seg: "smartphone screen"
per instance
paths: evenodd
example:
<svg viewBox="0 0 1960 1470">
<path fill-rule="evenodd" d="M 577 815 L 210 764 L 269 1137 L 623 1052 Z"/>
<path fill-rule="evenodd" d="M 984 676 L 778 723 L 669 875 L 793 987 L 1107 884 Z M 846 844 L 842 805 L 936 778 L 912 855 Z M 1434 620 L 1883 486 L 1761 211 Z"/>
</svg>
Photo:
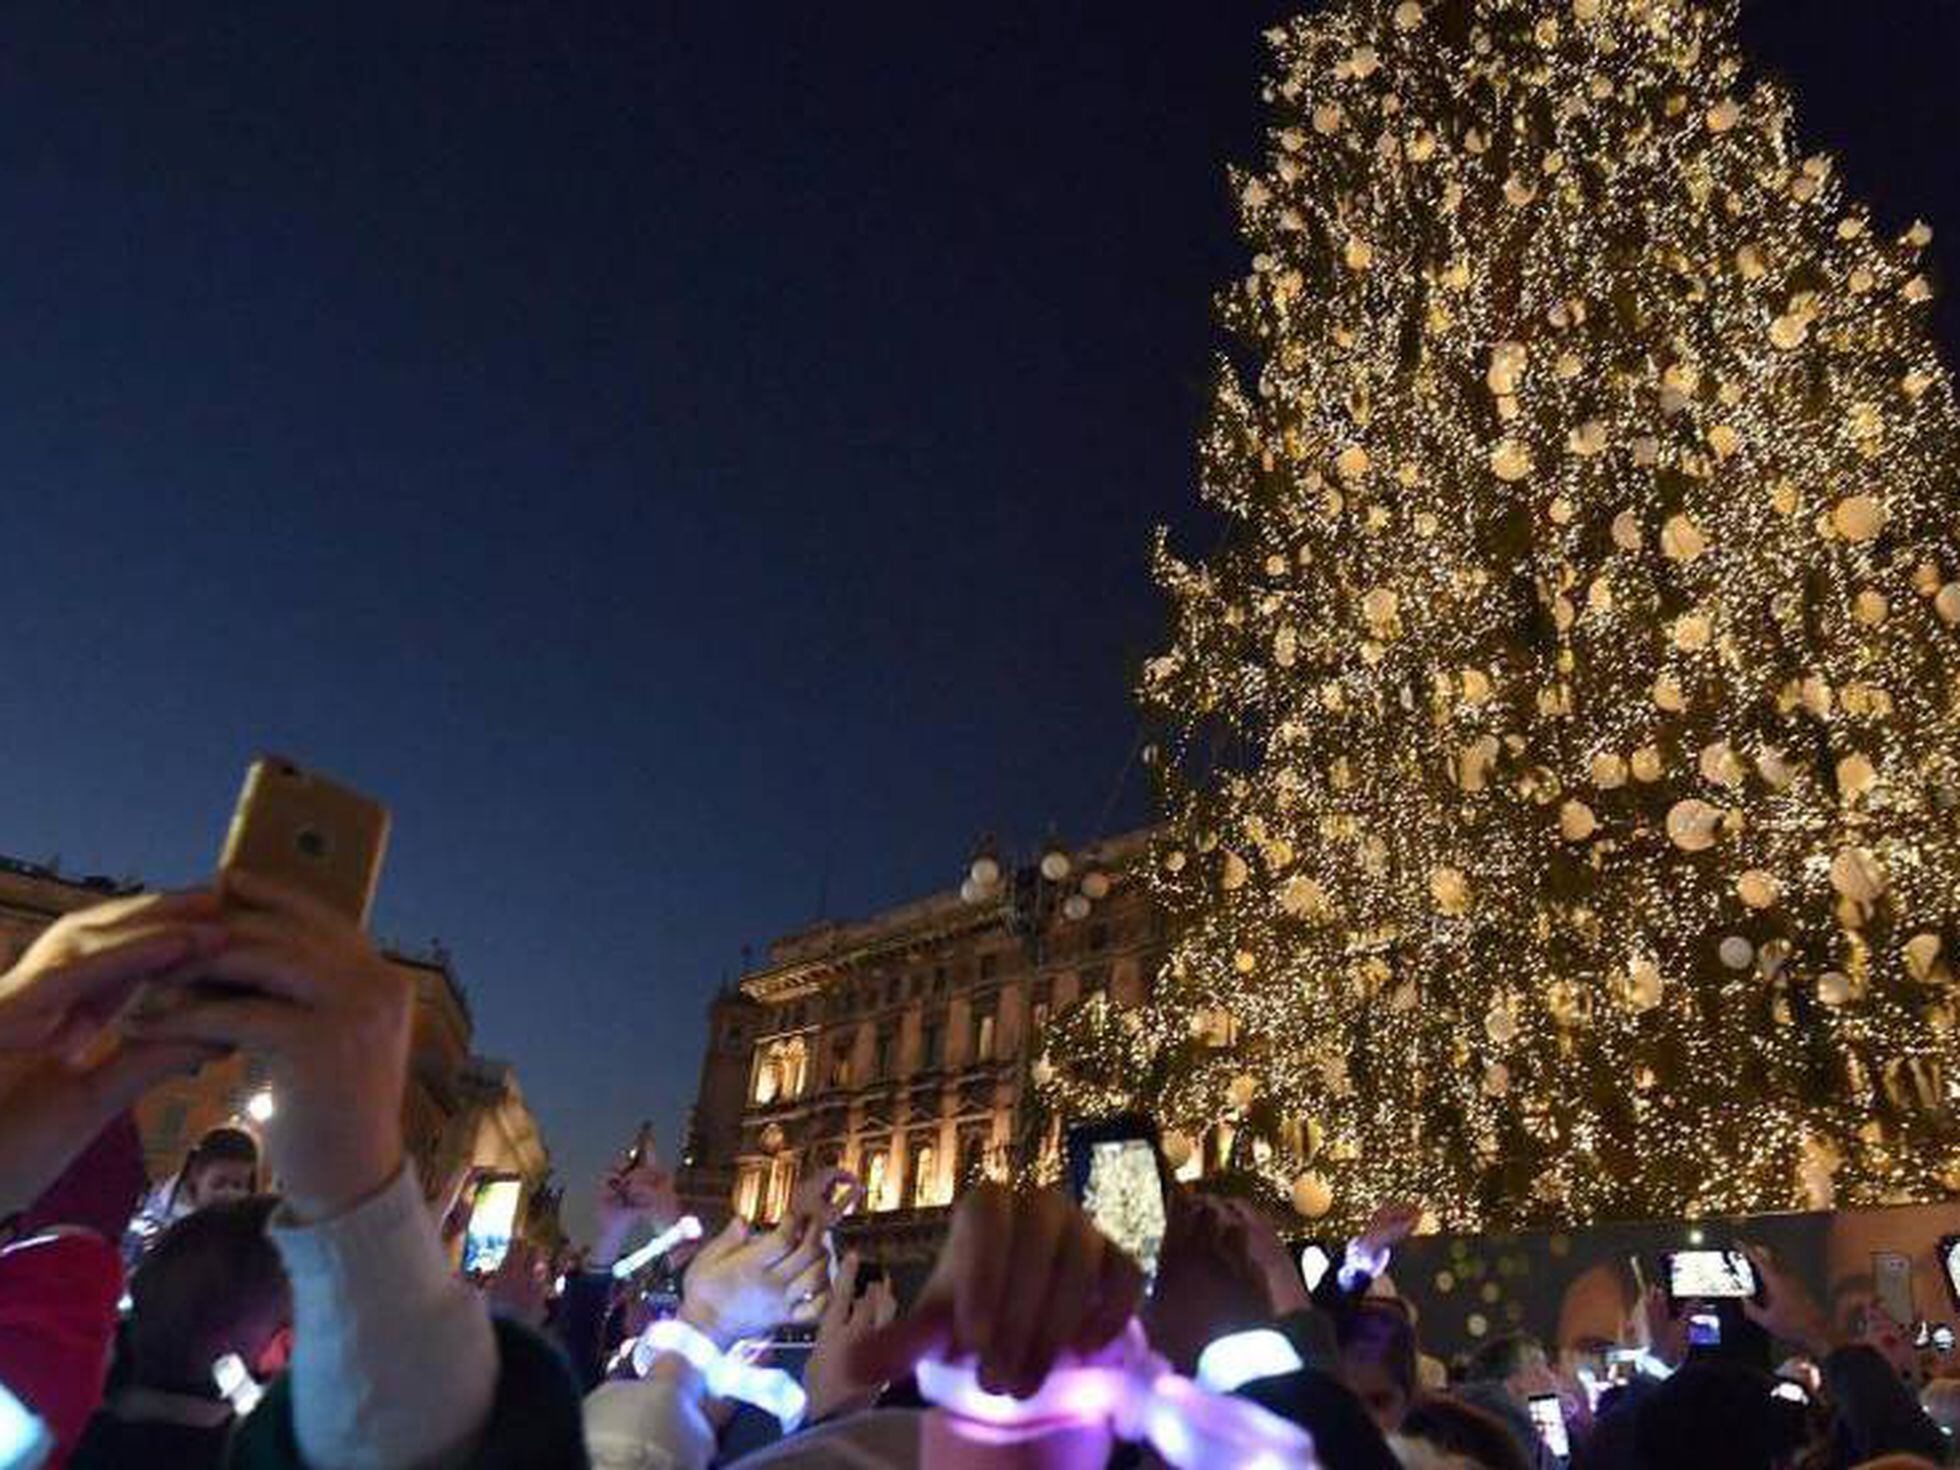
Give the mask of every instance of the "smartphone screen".
<svg viewBox="0 0 1960 1470">
<path fill-rule="evenodd" d="M 1301 1248 L 1299 1256 L 1300 1269 L 1305 1286 L 1310 1294 L 1316 1290 L 1332 1266 L 1332 1259 L 1326 1247 L 1316 1242 L 1309 1242 Z"/>
<path fill-rule="evenodd" d="M 1811 1402 L 1809 1392 L 1800 1384 L 1790 1379 L 1779 1379 L 1772 1389 L 1772 1397 L 1800 1405 L 1807 1405 Z"/>
<path fill-rule="evenodd" d="M 492 1272 L 500 1266 L 509 1249 L 514 1232 L 522 1182 L 515 1178 L 493 1178 L 478 1184 L 464 1240 L 462 1265 L 465 1272 Z"/>
<path fill-rule="evenodd" d="M 1911 1260 L 1904 1253 L 1879 1251 L 1872 1254 L 1874 1291 L 1878 1304 L 1898 1326 L 1907 1327 L 1915 1321 L 1911 1285 Z"/>
<path fill-rule="evenodd" d="M 1560 1461 L 1569 1460 L 1571 1449 L 1561 1401 L 1556 1394 L 1532 1396 L 1528 1401 L 1529 1412 L 1534 1427 L 1552 1455 Z"/>
<path fill-rule="evenodd" d="M 0 1383 L 0 1465 L 38 1466 L 54 1450 L 54 1440 L 46 1425 L 4 1385 Z"/>
<path fill-rule="evenodd" d="M 1101 1231 L 1136 1260 L 1147 1281 L 1153 1281 L 1167 1225 L 1167 1212 L 1155 1149 L 1148 1138 L 1097 1139 L 1089 1144 L 1088 1174 L 1082 1194 L 1082 1206 Z"/>
<path fill-rule="evenodd" d="M 1718 1347 L 1722 1340 L 1720 1317 L 1716 1312 L 1703 1310 L 1691 1313 L 1688 1319 L 1688 1342 L 1691 1347 Z"/>
<path fill-rule="evenodd" d="M 1937 1251 L 1943 1277 L 1947 1283 L 1950 1296 L 1956 1308 L 1960 1308 L 1960 1236 L 1948 1235 L 1939 1241 Z"/>
<path fill-rule="evenodd" d="M 1754 1266 L 1742 1252 L 1734 1250 L 1686 1250 L 1672 1253 L 1665 1258 L 1669 1296 L 1676 1301 L 1746 1299 L 1755 1297 L 1758 1289 Z"/>
</svg>

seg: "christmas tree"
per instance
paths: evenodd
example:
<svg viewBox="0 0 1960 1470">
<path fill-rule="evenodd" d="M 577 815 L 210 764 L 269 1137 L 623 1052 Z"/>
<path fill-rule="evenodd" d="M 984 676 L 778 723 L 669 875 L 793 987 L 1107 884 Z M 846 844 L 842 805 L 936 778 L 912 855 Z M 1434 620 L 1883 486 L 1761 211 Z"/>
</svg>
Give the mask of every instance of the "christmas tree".
<svg viewBox="0 0 1960 1470">
<path fill-rule="evenodd" d="M 1937 1198 L 1960 1188 L 1960 1136 L 1950 1115 L 1960 842 L 1960 502 L 1954 393 L 1928 333 L 1923 224 L 1885 239 L 1819 156 L 1800 156 L 1788 95 L 1742 76 L 1734 0 L 1338 0 L 1276 32 L 1265 166 L 1234 178 L 1252 270 L 1221 297 L 1230 337 L 1201 450 L 1203 492 L 1226 526 L 1219 550 L 1193 565 L 1159 544 L 1155 570 L 1173 608 L 1171 645 L 1143 671 L 1169 813 L 1150 872 L 1178 936 L 1155 998 L 1140 1012 L 1094 1003 L 1063 1019 L 1039 1073 L 1048 1105 L 1074 1115 L 1138 1105 L 1158 1113 L 1172 1157 L 1258 1174 L 1306 1215 L 1352 1220 L 1383 1197 L 1414 1196 L 1461 1229 Z"/>
</svg>

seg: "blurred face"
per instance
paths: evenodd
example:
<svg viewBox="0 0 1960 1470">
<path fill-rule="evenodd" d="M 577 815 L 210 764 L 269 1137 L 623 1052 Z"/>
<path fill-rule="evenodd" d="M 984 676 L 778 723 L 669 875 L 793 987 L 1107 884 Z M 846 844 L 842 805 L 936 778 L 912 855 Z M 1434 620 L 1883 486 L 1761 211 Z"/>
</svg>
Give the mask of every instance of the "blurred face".
<svg viewBox="0 0 1960 1470">
<path fill-rule="evenodd" d="M 1396 1432 L 1409 1409 L 1408 1398 L 1394 1377 L 1378 1361 L 1355 1354 L 1342 1354 L 1339 1376 L 1345 1386 L 1360 1400 L 1367 1412 L 1384 1434 Z"/>
<path fill-rule="evenodd" d="M 218 1160 L 202 1165 L 190 1180 L 189 1198 L 193 1208 L 201 1208 L 224 1201 L 243 1198 L 253 1193 L 254 1171 L 251 1164 L 241 1161 Z"/>
</svg>

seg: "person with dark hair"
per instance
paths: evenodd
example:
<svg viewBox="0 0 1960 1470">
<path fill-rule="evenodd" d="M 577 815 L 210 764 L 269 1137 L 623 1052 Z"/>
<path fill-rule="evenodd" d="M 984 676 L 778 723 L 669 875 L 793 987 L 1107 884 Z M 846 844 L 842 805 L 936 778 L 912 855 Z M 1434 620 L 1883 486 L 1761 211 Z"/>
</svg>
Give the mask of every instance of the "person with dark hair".
<svg viewBox="0 0 1960 1470">
<path fill-rule="evenodd" d="M 1487 1470 L 1532 1470 L 1532 1461 L 1519 1447 L 1511 1430 L 1495 1415 L 1448 1394 L 1422 1396 L 1413 1403 L 1403 1420 L 1393 1448 L 1410 1464 L 1420 1465 L 1426 1462 L 1411 1447 L 1421 1446 L 1450 1457 L 1449 1464 Z"/>
<path fill-rule="evenodd" d="M 180 1169 L 153 1189 L 131 1222 L 124 1238 L 124 1260 L 132 1268 L 165 1229 L 198 1209 L 217 1202 L 245 1198 L 258 1189 L 259 1146 L 252 1134 L 238 1127 L 223 1125 L 209 1129 L 189 1151 Z"/>
<path fill-rule="evenodd" d="M 71 1463 L 76 1470 L 137 1464 L 183 1470 L 222 1464 L 235 1415 L 233 1405 L 220 1393 L 214 1370 L 221 1359 L 233 1356 L 253 1378 L 268 1378 L 284 1367 L 291 1336 L 291 1293 L 279 1252 L 265 1231 L 277 1199 L 263 1196 L 210 1204 L 163 1231 L 130 1280 L 131 1313 L 125 1346 L 129 1362 L 123 1384 L 91 1420 Z"/>
<path fill-rule="evenodd" d="M 1339 1381 L 1360 1401 L 1385 1435 L 1396 1432 L 1408 1410 L 1416 1392 L 1416 1342 L 1407 1313 L 1391 1300 L 1365 1297 L 1336 1319 Z"/>
</svg>

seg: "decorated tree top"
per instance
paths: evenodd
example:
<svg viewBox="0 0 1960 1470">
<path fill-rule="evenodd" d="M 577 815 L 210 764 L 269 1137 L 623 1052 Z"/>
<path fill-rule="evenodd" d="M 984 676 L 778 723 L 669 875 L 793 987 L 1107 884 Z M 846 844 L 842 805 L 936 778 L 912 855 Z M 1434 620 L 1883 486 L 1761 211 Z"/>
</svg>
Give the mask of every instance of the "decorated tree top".
<svg viewBox="0 0 1960 1470">
<path fill-rule="evenodd" d="M 1710 1212 L 1939 1195 L 1960 1180 L 1947 1108 L 1960 824 L 1960 562 L 1955 397 L 1926 328 L 1925 226 L 1888 239 L 1845 197 L 1828 158 L 1801 156 L 1786 94 L 1742 79 L 1733 0 L 1341 0 L 1276 32 L 1270 156 L 1235 181 L 1253 268 L 1221 301 L 1242 354 L 1223 362 L 1202 454 L 1204 495 L 1229 523 L 1222 549 L 1199 565 L 1157 555 L 1174 614 L 1171 646 L 1146 666 L 1143 692 L 1171 732 L 1159 750 L 1172 810 L 1153 874 L 1181 929 L 1153 1015 L 1079 1014 L 1055 1046 L 1048 1098 L 1062 1109 L 1153 1104 L 1174 1136 L 1341 1216 L 1410 1190 L 1458 1225 Z"/>
</svg>

